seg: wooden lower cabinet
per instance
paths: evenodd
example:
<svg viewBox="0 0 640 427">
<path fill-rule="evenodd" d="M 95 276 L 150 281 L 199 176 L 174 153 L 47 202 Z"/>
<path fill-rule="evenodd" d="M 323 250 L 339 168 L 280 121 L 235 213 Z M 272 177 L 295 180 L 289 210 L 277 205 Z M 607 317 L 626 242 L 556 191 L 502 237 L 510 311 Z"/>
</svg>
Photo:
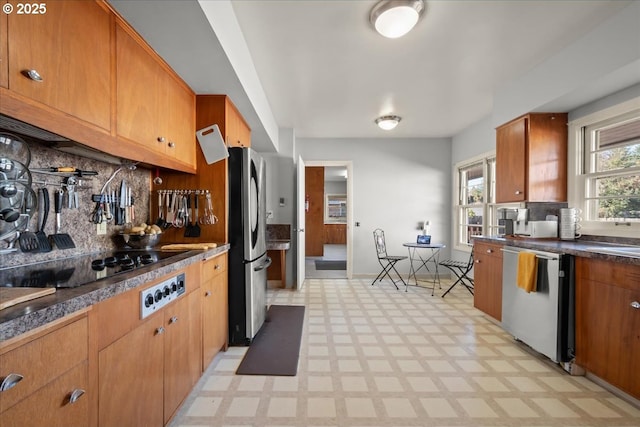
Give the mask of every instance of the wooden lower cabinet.
<svg viewBox="0 0 640 427">
<path fill-rule="evenodd" d="M 501 321 L 502 303 L 502 258 L 501 245 L 484 242 L 474 242 L 474 306 L 499 321 Z"/>
<path fill-rule="evenodd" d="M 324 244 L 346 244 L 346 224 L 324 224 Z"/>
<path fill-rule="evenodd" d="M 203 268 L 202 275 L 203 281 L 201 285 L 202 303 L 202 363 L 203 371 L 209 365 L 217 353 L 221 350 L 226 350 L 228 343 L 228 301 L 227 254 L 223 254 L 209 260 L 204 261 L 202 267 Z"/>
<path fill-rule="evenodd" d="M 163 325 L 164 313 L 160 312 L 150 317 L 141 325 L 101 351 L 99 355 L 99 426 L 164 426 L 163 405 L 164 348 L 163 336 L 159 331 Z"/>
<path fill-rule="evenodd" d="M 44 425 L 49 426 L 84 426 L 89 425 L 90 392 L 88 382 L 88 324 L 86 312 L 69 316 L 17 340 L 10 340 L 0 345 L 0 381 L 5 385 L 14 384 L 0 392 L 0 423 L 3 427 Z"/>
<path fill-rule="evenodd" d="M 576 363 L 595 375 L 635 397 L 640 399 L 640 372 L 637 368 L 638 360 L 640 356 L 640 308 L 635 308 L 640 302 L 640 267 L 601 260 L 577 257 L 576 262 Z"/>
</svg>

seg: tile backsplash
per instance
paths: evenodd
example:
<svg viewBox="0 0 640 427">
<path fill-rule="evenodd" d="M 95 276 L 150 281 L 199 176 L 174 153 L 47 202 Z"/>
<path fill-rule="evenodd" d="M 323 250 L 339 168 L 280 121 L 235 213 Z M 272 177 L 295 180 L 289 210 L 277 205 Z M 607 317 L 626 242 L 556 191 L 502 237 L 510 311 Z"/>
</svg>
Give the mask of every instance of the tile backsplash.
<svg viewBox="0 0 640 427">
<path fill-rule="evenodd" d="M 107 234 L 97 236 L 97 226 L 89 219 L 97 204 L 91 200 L 93 194 L 98 194 L 105 183 L 120 166 L 70 154 L 45 147 L 35 143 L 29 143 L 32 158 L 28 169 L 55 167 L 72 167 L 82 170 L 96 171 L 98 175 L 82 177 L 82 186 L 78 187 L 79 209 L 67 209 L 67 195 L 65 194 L 61 218 L 61 232 L 69 234 L 77 248 L 61 250 L 54 247 L 53 251 L 46 253 L 22 253 L 16 241 L 17 251 L 8 253 L 0 254 L 0 267 L 16 266 L 48 260 L 113 249 L 122 246 L 116 236 L 124 227 L 114 225 L 113 221 L 107 223 Z M 132 197 L 135 202 L 136 223 L 149 221 L 150 190 L 152 174 L 150 170 L 137 167 L 134 171 L 124 166 L 115 176 L 110 185 L 111 190 L 119 190 L 121 181 L 125 180 L 132 190 Z M 39 188 L 48 188 L 51 204 L 45 231 L 47 235 L 55 233 L 54 192 L 60 190 L 65 174 L 55 175 L 32 172 L 32 188 L 36 193 Z M 29 223 L 29 230 L 37 231 L 39 222 L 37 209 L 33 209 L 33 213 Z M 7 248 L 8 242 L 4 241 L 0 243 L 2 249 Z"/>
</svg>

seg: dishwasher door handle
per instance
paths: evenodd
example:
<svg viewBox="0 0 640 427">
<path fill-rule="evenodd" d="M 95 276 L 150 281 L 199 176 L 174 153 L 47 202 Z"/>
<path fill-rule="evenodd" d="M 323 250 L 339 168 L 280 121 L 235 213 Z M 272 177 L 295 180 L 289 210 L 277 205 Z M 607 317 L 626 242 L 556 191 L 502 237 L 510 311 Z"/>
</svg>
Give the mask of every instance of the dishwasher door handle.
<svg viewBox="0 0 640 427">
<path fill-rule="evenodd" d="M 559 255 L 556 257 L 551 257 L 540 255 L 536 253 L 536 257 L 540 259 L 551 260 L 558 260 L 560 255 Z M 523 252 L 527 250 L 519 251 L 514 251 L 502 248 L 500 250 L 503 252 L 517 255 L 521 252 Z"/>
</svg>

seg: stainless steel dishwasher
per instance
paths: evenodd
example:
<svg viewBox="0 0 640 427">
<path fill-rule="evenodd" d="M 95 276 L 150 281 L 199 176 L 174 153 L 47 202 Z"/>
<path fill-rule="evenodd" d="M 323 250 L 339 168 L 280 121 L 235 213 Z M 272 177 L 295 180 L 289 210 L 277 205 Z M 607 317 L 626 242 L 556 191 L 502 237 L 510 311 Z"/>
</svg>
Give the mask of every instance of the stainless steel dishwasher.
<svg viewBox="0 0 640 427">
<path fill-rule="evenodd" d="M 573 256 L 508 246 L 503 249 L 503 282 L 502 327 L 516 338 L 555 362 L 568 362 L 573 359 L 575 346 L 574 283 L 574 261 Z M 538 260 L 537 281 L 537 292 L 527 293 L 517 285 L 518 254 L 522 251 L 535 253 Z"/>
</svg>

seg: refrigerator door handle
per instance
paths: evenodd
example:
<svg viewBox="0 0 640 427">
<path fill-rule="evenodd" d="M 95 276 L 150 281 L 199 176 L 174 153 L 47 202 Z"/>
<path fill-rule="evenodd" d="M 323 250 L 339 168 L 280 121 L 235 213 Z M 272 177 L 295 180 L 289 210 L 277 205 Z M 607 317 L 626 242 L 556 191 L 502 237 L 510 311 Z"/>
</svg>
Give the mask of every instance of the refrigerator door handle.
<svg viewBox="0 0 640 427">
<path fill-rule="evenodd" d="M 265 261 L 260 265 L 254 268 L 254 271 L 260 271 L 267 268 L 272 264 L 272 260 L 270 257 L 266 257 Z"/>
</svg>

